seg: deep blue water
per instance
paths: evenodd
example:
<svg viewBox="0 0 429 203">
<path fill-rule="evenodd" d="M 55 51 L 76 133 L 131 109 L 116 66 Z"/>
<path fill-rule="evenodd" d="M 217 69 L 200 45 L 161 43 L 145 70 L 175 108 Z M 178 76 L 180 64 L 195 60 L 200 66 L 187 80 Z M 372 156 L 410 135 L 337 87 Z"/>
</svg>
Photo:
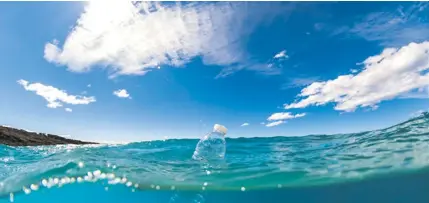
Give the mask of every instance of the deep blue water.
<svg viewBox="0 0 429 203">
<path fill-rule="evenodd" d="M 0 202 L 65 202 L 146 202 L 166 203 L 197 202 L 274 202 L 330 202 L 375 202 L 379 203 L 390 202 L 429 202 L 429 115 L 425 114 L 400 124 L 381 130 L 351 134 L 325 135 L 312 135 L 301 137 L 285 137 L 228 139 L 225 160 L 213 162 L 196 161 L 191 158 L 198 140 L 168 140 L 112 145 L 74 146 L 12 147 L 0 146 Z"/>
</svg>

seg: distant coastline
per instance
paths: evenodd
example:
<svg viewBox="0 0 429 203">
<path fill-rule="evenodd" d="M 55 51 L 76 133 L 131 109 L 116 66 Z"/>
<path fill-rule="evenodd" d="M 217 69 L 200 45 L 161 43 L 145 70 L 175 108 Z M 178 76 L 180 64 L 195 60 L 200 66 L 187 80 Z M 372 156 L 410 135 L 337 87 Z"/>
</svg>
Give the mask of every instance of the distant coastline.
<svg viewBox="0 0 429 203">
<path fill-rule="evenodd" d="M 94 142 L 89 142 L 71 139 L 66 138 L 56 135 L 49 134 L 43 133 L 30 132 L 25 130 L 13 128 L 12 127 L 0 126 L 0 144 L 11 146 L 38 146 L 49 145 L 72 144 L 82 145 L 89 144 L 99 144 Z"/>
</svg>

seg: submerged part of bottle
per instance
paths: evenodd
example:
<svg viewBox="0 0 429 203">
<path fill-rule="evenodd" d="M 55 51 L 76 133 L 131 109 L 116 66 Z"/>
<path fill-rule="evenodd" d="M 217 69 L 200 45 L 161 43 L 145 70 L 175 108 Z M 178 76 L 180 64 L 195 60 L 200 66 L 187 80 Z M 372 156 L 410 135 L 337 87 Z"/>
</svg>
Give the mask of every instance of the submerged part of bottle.
<svg viewBox="0 0 429 203">
<path fill-rule="evenodd" d="M 202 138 L 200 140 L 197 145 L 193 155 L 193 159 L 200 160 L 210 160 L 223 159 L 225 155 L 226 147 L 226 145 L 225 136 L 227 132 L 227 128 L 221 125 L 215 124 L 212 132 L 206 135 Z"/>
</svg>

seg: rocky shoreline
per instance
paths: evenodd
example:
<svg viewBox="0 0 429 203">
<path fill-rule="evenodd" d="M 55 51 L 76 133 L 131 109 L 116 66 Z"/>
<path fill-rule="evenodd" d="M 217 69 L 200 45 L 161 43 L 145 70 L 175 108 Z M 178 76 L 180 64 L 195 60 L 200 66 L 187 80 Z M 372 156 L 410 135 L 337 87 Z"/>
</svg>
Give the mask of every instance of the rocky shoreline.
<svg viewBox="0 0 429 203">
<path fill-rule="evenodd" d="M 36 146 L 49 145 L 72 144 L 82 145 L 87 144 L 99 144 L 94 142 L 88 142 L 77 140 L 69 139 L 56 135 L 42 133 L 30 132 L 25 130 L 8 127 L 4 126 L 0 126 L 0 144 L 12 146 Z"/>
</svg>

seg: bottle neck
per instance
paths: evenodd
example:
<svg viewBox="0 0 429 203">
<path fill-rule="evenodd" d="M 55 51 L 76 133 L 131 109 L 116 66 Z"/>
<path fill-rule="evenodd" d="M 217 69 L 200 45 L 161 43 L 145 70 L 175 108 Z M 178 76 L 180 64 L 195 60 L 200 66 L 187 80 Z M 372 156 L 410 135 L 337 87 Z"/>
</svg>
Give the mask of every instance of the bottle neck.
<svg viewBox="0 0 429 203">
<path fill-rule="evenodd" d="M 215 129 L 214 129 L 212 133 L 216 133 L 221 135 L 224 136 L 225 136 L 225 133 L 219 130 Z"/>
<path fill-rule="evenodd" d="M 224 138 L 225 136 L 225 134 L 221 132 L 216 131 L 212 131 L 214 132 L 210 133 L 210 137 L 213 138 Z"/>
</svg>

